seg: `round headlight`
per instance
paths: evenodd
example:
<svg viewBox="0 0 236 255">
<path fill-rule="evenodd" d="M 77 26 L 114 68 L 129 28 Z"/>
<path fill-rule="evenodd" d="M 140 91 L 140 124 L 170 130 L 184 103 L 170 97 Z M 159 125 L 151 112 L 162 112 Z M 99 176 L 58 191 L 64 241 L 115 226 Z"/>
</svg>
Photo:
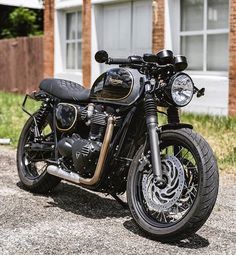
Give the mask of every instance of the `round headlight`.
<svg viewBox="0 0 236 255">
<path fill-rule="evenodd" d="M 176 104 L 178 106 L 183 107 L 181 106 L 186 106 L 192 99 L 194 91 L 194 85 L 191 78 L 186 74 L 182 73 L 174 77 L 171 81 L 171 91 L 170 89 L 172 99 L 175 105 Z"/>
</svg>

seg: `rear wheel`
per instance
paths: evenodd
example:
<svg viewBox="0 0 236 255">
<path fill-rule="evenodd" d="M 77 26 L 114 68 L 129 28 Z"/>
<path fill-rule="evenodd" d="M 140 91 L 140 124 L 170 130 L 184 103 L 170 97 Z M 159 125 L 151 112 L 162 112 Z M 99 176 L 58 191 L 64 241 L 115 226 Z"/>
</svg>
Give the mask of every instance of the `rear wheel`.
<svg viewBox="0 0 236 255">
<path fill-rule="evenodd" d="M 46 170 L 48 165 L 47 160 L 54 159 L 54 138 L 52 130 L 52 125 L 51 121 L 49 117 L 41 121 L 44 123 L 40 123 L 40 133 L 41 137 L 39 141 L 35 141 L 35 134 L 34 136 L 35 125 L 34 121 L 31 116 L 26 123 L 23 129 L 19 139 L 17 151 L 17 164 L 18 174 L 22 184 L 24 188 L 33 192 L 40 193 L 46 193 L 54 188 L 60 181 L 60 179 L 49 174 L 48 174 Z"/>
<path fill-rule="evenodd" d="M 218 169 L 216 160 L 210 147 L 202 137 L 193 131 L 188 129 L 182 129 L 178 130 L 172 130 L 166 131 L 161 134 L 161 144 L 160 146 L 161 152 L 163 176 L 166 181 L 166 185 L 160 189 L 153 181 L 153 177 L 150 152 L 145 152 L 142 146 L 136 154 L 129 171 L 127 186 L 127 197 L 130 210 L 133 217 L 140 228 L 150 235 L 157 239 L 167 241 L 173 241 L 185 238 L 194 233 L 203 225 L 209 216 L 214 206 L 217 197 L 219 181 L 218 178 Z"/>
</svg>

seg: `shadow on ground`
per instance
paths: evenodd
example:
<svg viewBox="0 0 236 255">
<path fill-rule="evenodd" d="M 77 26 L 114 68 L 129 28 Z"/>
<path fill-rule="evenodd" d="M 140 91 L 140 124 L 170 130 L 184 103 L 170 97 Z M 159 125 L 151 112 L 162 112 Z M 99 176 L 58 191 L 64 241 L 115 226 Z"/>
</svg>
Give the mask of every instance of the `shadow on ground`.
<svg viewBox="0 0 236 255">
<path fill-rule="evenodd" d="M 81 188 L 81 187 L 62 182 L 58 185 L 54 191 L 46 196 L 52 198 L 53 201 L 49 201 L 47 207 L 57 207 L 66 211 L 89 218 L 95 219 L 116 218 L 123 218 L 128 216 L 132 217 L 131 216 L 128 210 L 123 208 L 117 201 L 109 197 L 104 197 L 100 196 L 94 192 L 89 191 Z M 183 248 L 196 249 L 203 248 L 209 246 L 209 241 L 195 233 L 194 235 L 184 240 L 176 242 L 164 242 L 170 245 L 181 247 Z M 127 230 L 135 234 L 147 239 L 154 240 L 141 231 L 138 227 L 133 219 L 129 219 L 124 222 L 123 225 Z M 19 188 L 23 189 L 23 188 L 20 182 L 16 184 Z M 44 196 L 40 195 L 34 194 L 34 196 Z"/>
<path fill-rule="evenodd" d="M 72 185 L 65 183 L 60 183 L 53 193 L 50 194 L 50 196 L 53 200 L 53 202 L 48 202 L 48 206 L 55 206 L 67 211 L 89 218 L 96 219 L 101 219 L 109 217 L 121 218 L 130 215 L 129 211 L 125 209 L 115 200 L 109 197 L 103 197 L 93 192 L 88 191 L 77 186 Z"/>
<path fill-rule="evenodd" d="M 184 248 L 193 249 L 197 249 L 206 247 L 210 244 L 208 240 L 204 238 L 197 234 L 195 234 L 190 237 L 186 239 L 176 242 L 170 242 L 166 241 L 161 243 L 166 243 L 173 246 L 176 246 Z M 123 224 L 125 228 L 133 233 L 138 235 L 149 239 L 154 240 L 154 239 L 148 236 L 138 228 L 138 227 L 133 219 L 132 219 L 125 221 Z"/>
</svg>

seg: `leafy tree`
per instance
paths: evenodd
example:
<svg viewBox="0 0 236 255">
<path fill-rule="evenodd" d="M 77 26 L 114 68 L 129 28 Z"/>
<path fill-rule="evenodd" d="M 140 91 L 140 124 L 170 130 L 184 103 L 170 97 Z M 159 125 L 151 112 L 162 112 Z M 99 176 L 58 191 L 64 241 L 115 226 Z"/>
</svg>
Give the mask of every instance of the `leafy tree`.
<svg viewBox="0 0 236 255">
<path fill-rule="evenodd" d="M 20 36 L 26 36 L 37 35 L 42 34 L 42 30 L 41 32 L 37 23 L 37 14 L 32 10 L 26 9 L 28 8 L 19 7 L 14 10 L 10 13 L 9 18 L 8 26 L 2 30 L 1 35 L 2 38 L 10 38 Z"/>
</svg>

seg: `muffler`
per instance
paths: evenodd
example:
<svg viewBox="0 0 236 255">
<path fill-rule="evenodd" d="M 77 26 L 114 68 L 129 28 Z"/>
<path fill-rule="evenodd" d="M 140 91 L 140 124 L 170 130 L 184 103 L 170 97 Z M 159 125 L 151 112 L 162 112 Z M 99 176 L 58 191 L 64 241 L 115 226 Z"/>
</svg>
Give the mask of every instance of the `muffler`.
<svg viewBox="0 0 236 255">
<path fill-rule="evenodd" d="M 92 178 L 84 178 L 82 177 L 78 174 L 73 172 L 69 172 L 65 170 L 64 170 L 58 166 L 53 165 L 49 165 L 47 168 L 47 172 L 52 175 L 56 176 L 67 181 L 77 184 L 89 185 L 90 186 L 95 185 L 101 178 L 104 169 L 104 165 L 108 154 L 109 146 L 110 145 L 113 133 L 115 121 L 115 117 L 110 116 L 108 119 L 106 130 L 104 138 L 99 157 L 95 172 Z"/>
</svg>

